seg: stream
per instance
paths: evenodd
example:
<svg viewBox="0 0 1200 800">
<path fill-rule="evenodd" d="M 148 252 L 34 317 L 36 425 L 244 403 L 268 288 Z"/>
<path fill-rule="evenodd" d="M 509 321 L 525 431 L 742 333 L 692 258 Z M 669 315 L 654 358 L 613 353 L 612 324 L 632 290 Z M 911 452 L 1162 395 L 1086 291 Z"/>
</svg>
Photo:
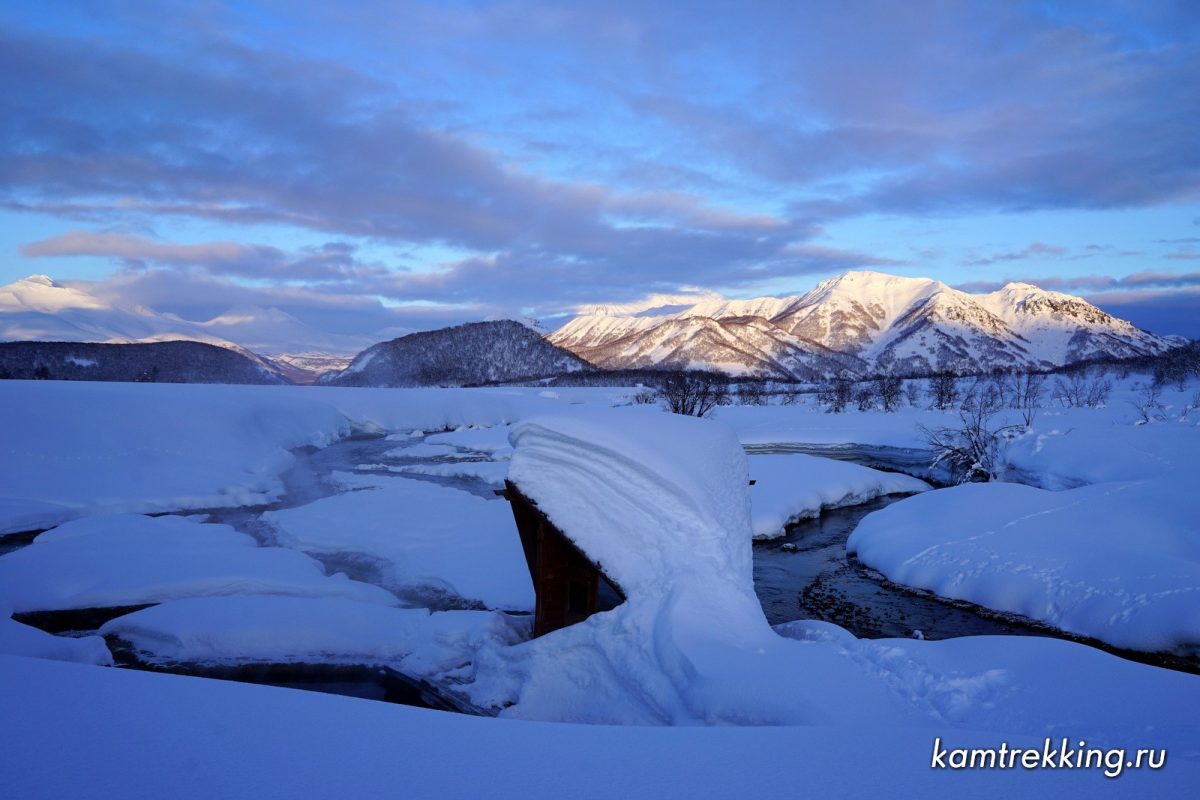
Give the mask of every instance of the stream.
<svg viewBox="0 0 1200 800">
<path fill-rule="evenodd" d="M 1007 617 L 970 604 L 950 601 L 893 584 L 846 553 L 845 541 L 863 517 L 903 498 L 891 495 L 855 506 L 828 510 L 819 517 L 790 525 L 783 538 L 754 544 L 754 584 L 767 618 L 772 625 L 800 619 L 819 619 L 839 625 L 858 638 L 914 638 L 937 639 L 979 635 L 1034 635 L 1074 638 L 1031 621 Z M 469 711 L 438 695 L 436 689 L 385 668 L 323 665 L 259 665 L 237 668 L 182 664 L 166 669 L 141 662 L 119 641 L 109 641 L 119 666 L 294 687 L 435 708 Z M 268 546 L 276 544 L 271 527 L 261 521 L 262 512 L 305 505 L 340 491 L 330 479 L 334 472 L 360 472 L 359 465 L 443 462 L 441 458 L 384 459 L 383 453 L 404 444 L 374 435 L 356 435 L 322 448 L 299 448 L 294 465 L 282 476 L 286 493 L 275 503 L 254 508 L 193 510 L 178 513 L 208 515 L 210 521 L 228 524 Z M 87 609 L 68 612 L 44 612 L 19 616 L 23 621 L 51 632 L 78 635 L 94 630 L 106 620 L 133 609 Z M 851 448 L 780 448 L 764 447 L 746 448 L 757 453 L 805 452 L 856 461 L 878 468 L 906 468 L 914 454 L 903 452 L 903 464 L 887 463 L 898 453 L 860 453 Z M 1116 650 L 1098 642 L 1074 639 L 1134 660 L 1189 672 L 1200 672 L 1198 660 Z M 482 480 L 397 474 L 393 480 L 429 480 L 500 502 L 490 486 Z M 378 582 L 372 568 L 350 559 L 321 558 L 328 571 L 343 571 L 356 580 Z M 0 553 L 30 544 L 30 533 L 0 538 Z"/>
</svg>

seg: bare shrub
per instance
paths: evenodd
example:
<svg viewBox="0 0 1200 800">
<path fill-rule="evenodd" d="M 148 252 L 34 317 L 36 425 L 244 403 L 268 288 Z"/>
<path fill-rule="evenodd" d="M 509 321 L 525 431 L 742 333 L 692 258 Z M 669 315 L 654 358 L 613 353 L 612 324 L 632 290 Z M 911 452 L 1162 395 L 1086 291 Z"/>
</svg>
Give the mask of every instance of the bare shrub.
<svg viewBox="0 0 1200 800">
<path fill-rule="evenodd" d="M 927 445 L 933 451 L 932 468 L 945 467 L 955 483 L 980 482 L 998 480 L 1001 472 L 1003 447 L 1009 434 L 1019 426 L 993 426 L 992 419 L 999 406 L 993 402 L 986 402 L 981 399 L 960 410 L 960 424 L 956 426 L 944 426 L 931 429 L 924 426 L 919 426 Z"/>
<path fill-rule="evenodd" d="M 1105 405 L 1112 390 L 1112 384 L 1102 371 L 1094 377 L 1089 377 L 1087 370 L 1078 370 L 1056 379 L 1053 398 L 1065 407 L 1097 407 Z"/>
<path fill-rule="evenodd" d="M 826 406 L 826 413 L 843 413 L 852 399 L 853 389 L 853 384 L 849 378 L 841 374 L 820 385 L 817 391 L 817 401 Z"/>
<path fill-rule="evenodd" d="M 754 382 L 746 382 L 739 384 L 737 392 L 737 399 L 741 405 L 765 405 L 767 401 L 767 396 L 763 384 L 756 381 Z"/>
<path fill-rule="evenodd" d="M 649 405 L 657 403 L 659 399 L 659 392 L 649 389 L 642 389 L 630 397 L 632 405 Z"/>
<path fill-rule="evenodd" d="M 728 387 L 724 380 L 718 376 L 709 373 L 691 372 L 679 372 L 670 374 L 663 379 L 658 391 L 658 398 L 664 401 L 668 410 L 677 414 L 703 417 L 707 415 L 716 407 L 728 403 Z"/>
<path fill-rule="evenodd" d="M 1127 401 L 1139 412 L 1139 419 L 1136 424 L 1146 424 L 1166 420 L 1166 414 L 1160 400 L 1162 384 L 1155 381 L 1140 385 L 1138 393 L 1133 400 Z"/>
</svg>

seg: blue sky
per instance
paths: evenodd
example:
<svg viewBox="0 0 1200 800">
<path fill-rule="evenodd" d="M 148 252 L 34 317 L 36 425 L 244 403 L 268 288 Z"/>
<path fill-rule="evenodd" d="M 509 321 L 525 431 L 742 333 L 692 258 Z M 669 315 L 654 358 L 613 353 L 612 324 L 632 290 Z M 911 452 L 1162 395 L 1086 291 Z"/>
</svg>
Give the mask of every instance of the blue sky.
<svg viewBox="0 0 1200 800">
<path fill-rule="evenodd" d="M 0 7 L 0 283 L 40 272 L 124 300 L 202 320 L 241 303 L 276 306 L 324 327 L 363 333 L 386 327 L 423 328 L 470 319 L 531 315 L 553 324 L 582 304 L 631 301 L 656 293 L 714 290 L 732 296 L 795 293 L 848 268 L 933 277 L 978 292 L 1015 278 L 1077 293 L 1154 331 L 1200 337 L 1200 9 L 1190 3 L 805 3 L 564 3 L 40 2 Z"/>
</svg>

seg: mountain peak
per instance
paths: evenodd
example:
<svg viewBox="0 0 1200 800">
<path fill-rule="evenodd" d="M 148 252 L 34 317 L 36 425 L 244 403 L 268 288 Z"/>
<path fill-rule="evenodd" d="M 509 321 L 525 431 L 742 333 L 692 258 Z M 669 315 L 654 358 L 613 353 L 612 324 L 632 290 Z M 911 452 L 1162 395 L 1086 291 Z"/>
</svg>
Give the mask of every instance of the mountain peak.
<svg viewBox="0 0 1200 800">
<path fill-rule="evenodd" d="M 31 274 L 17 283 L 34 284 L 54 288 L 64 288 L 49 276 L 44 274 Z"/>
</svg>

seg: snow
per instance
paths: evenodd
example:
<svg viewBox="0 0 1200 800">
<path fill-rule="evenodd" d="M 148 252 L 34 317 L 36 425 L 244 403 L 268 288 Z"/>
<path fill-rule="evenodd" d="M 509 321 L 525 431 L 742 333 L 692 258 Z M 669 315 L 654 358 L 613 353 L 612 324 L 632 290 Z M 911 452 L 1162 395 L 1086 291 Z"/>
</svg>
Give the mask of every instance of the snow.
<svg viewBox="0 0 1200 800">
<path fill-rule="evenodd" d="M 0 406 L 11 423 L 4 432 L 5 457 L 0 460 L 0 533 L 37 528 L 87 514 L 130 512 L 139 513 L 261 505 L 280 499 L 285 488 L 279 476 L 295 463 L 289 448 L 326 445 L 358 429 L 385 431 L 408 429 L 438 430 L 471 424 L 496 425 L 575 402 L 608 406 L 628 392 L 609 389 L 563 389 L 559 400 L 539 397 L 534 389 L 398 390 L 316 387 L 139 384 L 43 381 L 0 381 Z"/>
<path fill-rule="evenodd" d="M 527 637 L 528 619 L 488 611 L 448 611 L 432 613 L 425 609 L 396 608 L 339 598 L 306 598 L 271 596 L 189 598 L 171 601 L 108 621 L 99 631 L 104 635 L 115 635 L 132 644 L 143 658 L 157 663 L 186 662 L 203 664 L 290 663 L 322 663 L 390 666 L 414 678 L 432 679 L 457 670 L 471 661 L 474 652 L 487 643 L 505 647 Z"/>
<path fill-rule="evenodd" d="M 1100 639 L 1116 646 L 1149 651 L 1167 650 L 1200 654 L 1200 502 L 1165 481 L 1098 484 L 1058 493 L 1016 484 L 978 484 L 937 491 L 898 503 L 865 517 L 846 545 L 860 560 L 896 582 L 1041 621 L 1068 632 Z"/>
<path fill-rule="evenodd" d="M 432 444 L 424 442 L 391 449 L 383 453 L 384 458 L 431 458 L 453 456 L 458 452 L 456 448 L 446 444 Z"/>
<path fill-rule="evenodd" d="M 883 472 L 851 463 L 800 454 L 758 455 L 748 457 L 750 476 L 756 482 L 750 491 L 752 506 L 752 528 L 755 539 L 769 539 L 784 535 L 786 526 L 798 520 L 816 517 L 824 510 L 863 503 L 884 495 L 918 493 L 931 488 L 923 481 L 903 474 Z"/>
<path fill-rule="evenodd" d="M 11 619 L 11 608 L 0 600 L 0 654 L 15 655 L 99 665 L 104 666 L 112 663 L 111 655 L 103 639 L 97 635 L 74 638 L 53 635 Z"/>
<path fill-rule="evenodd" d="M 487 454 L 491 458 L 499 460 L 508 458 L 512 451 L 509 441 L 510 426 L 493 426 L 491 427 L 468 429 L 430 435 L 426 441 L 431 444 L 449 445 L 464 451 Z M 539 393 L 539 397 L 545 397 L 545 393 Z M 554 393 L 557 399 L 558 394 Z"/>
<path fill-rule="evenodd" d="M 748 478 L 743 450 L 730 430 L 711 421 L 666 414 L 651 409 L 629 408 L 617 413 L 579 413 L 534 418 L 515 425 L 510 435 L 514 450 L 508 478 L 528 497 L 535 501 L 553 522 L 603 569 L 627 594 L 658 586 L 673 572 L 714 569 L 733 579 L 750 575 Z"/>
<path fill-rule="evenodd" d="M 509 465 L 505 462 L 481 461 L 462 461 L 455 463 L 420 464 L 393 466 L 386 467 L 389 472 L 404 474 L 413 474 L 452 478 L 461 478 L 482 481 L 496 488 L 503 486 Z"/>
<path fill-rule="evenodd" d="M 28 547 L 0 556 L 0 598 L 8 601 L 17 612 L 77 609 L 135 605 L 197 595 L 266 594 L 345 597 L 380 604 L 397 604 L 396 598 L 382 589 L 339 576 L 326 576 L 320 563 L 300 553 L 280 548 L 259 548 L 252 538 L 225 525 L 203 524 L 191 519 L 168 516 L 155 518 L 137 515 L 115 515 L 75 520 L 39 535 Z"/>
<path fill-rule="evenodd" d="M 0 693 L 0 741 L 7 792 L 15 797 L 155 797 L 190 798 L 411 797 L 470 798 L 485 793 L 496 798 L 562 797 L 568 785 L 593 796 L 723 798 L 744 796 L 779 797 L 794 795 L 800 782 L 807 794 L 838 797 L 939 796 L 951 790 L 973 798 L 1045 797 L 1092 798 L 1106 794 L 1186 796 L 1200 780 L 1200 764 L 1173 750 L 1164 770 L 1129 770 L 1114 782 L 1093 771 L 966 770 L 950 774 L 928 768 L 933 737 L 948 735 L 944 727 L 897 729 L 884 725 L 763 728 L 624 728 L 546 724 L 479 718 L 315 693 L 237 683 L 0 657 L 0 682 L 23 690 Z M 983 731 L 954 731 L 953 743 L 967 747 L 997 746 L 1000 736 Z M 1013 745 L 1041 746 L 1041 739 L 1014 739 Z"/>
<path fill-rule="evenodd" d="M 264 513 L 262 519 L 276 529 L 279 543 L 315 554 L 357 557 L 380 566 L 382 584 L 405 597 L 442 597 L 509 611 L 533 609 L 533 592 L 509 504 L 497 499 L 486 500 L 469 493 L 426 481 L 396 477 L 355 492 L 324 498 L 308 505 Z"/>
</svg>

